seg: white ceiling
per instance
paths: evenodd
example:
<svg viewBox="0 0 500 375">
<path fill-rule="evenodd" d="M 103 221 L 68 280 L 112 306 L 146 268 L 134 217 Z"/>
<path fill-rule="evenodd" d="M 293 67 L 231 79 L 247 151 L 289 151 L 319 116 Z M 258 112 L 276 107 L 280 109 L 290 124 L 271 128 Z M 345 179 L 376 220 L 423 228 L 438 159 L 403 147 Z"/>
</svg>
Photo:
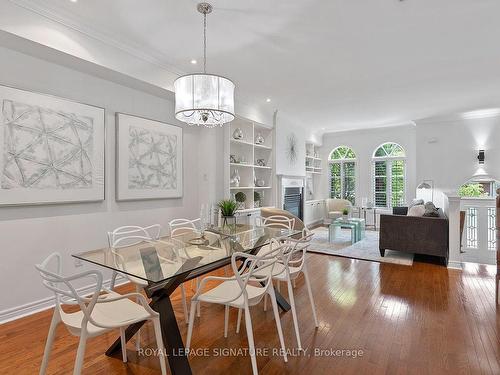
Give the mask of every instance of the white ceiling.
<svg viewBox="0 0 500 375">
<path fill-rule="evenodd" d="M 500 21 L 500 0 L 275 0 L 269 1 L 213 0 L 214 12 L 208 16 L 208 70 L 232 78 L 238 86 L 237 94 L 250 101 L 277 108 L 283 117 L 319 132 L 392 125 L 443 114 L 487 107 L 498 107 L 500 103 Z M 192 72 L 202 67 L 190 65 L 191 58 L 202 61 L 202 17 L 196 10 L 196 0 L 79 0 L 75 3 L 65 0 L 29 0 L 76 22 L 155 58 L 176 72 Z M 267 97 L 273 98 L 270 104 L 264 103 Z"/>
</svg>

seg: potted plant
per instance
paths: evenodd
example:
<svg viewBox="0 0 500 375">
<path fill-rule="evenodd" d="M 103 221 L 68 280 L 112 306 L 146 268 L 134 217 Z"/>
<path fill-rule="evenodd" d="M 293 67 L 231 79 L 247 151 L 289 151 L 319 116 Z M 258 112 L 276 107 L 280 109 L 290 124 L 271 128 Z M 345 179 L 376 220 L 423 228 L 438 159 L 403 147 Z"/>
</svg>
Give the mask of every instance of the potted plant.
<svg viewBox="0 0 500 375">
<path fill-rule="evenodd" d="M 346 208 L 344 208 L 342 212 L 343 220 L 346 221 L 348 220 L 349 212 L 350 211 Z"/>
<path fill-rule="evenodd" d="M 235 199 L 237 203 L 238 207 L 238 209 L 243 209 L 245 208 L 246 194 L 240 191 L 241 192 L 236 193 L 235 195 Z"/>
<path fill-rule="evenodd" d="M 261 206 L 261 198 L 262 198 L 260 193 L 256 191 L 254 193 L 254 207 L 257 208 Z"/>
<path fill-rule="evenodd" d="M 220 210 L 221 215 L 223 219 L 223 226 L 227 225 L 228 223 L 228 219 L 233 219 L 231 220 L 235 221 L 235 219 L 234 215 L 238 207 L 238 206 L 237 202 L 231 199 L 226 199 L 228 200 L 222 200 L 218 203 L 218 207 Z"/>
</svg>

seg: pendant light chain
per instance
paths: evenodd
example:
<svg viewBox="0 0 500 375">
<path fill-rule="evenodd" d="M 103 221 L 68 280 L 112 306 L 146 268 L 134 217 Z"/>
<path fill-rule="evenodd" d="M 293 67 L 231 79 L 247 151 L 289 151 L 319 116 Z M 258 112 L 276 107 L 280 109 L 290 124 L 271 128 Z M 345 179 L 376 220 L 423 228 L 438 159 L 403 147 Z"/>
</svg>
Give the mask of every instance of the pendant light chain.
<svg viewBox="0 0 500 375">
<path fill-rule="evenodd" d="M 208 13 L 204 12 L 204 73 L 206 73 L 206 58 L 207 40 L 206 32 L 207 28 L 207 14 Z"/>
</svg>

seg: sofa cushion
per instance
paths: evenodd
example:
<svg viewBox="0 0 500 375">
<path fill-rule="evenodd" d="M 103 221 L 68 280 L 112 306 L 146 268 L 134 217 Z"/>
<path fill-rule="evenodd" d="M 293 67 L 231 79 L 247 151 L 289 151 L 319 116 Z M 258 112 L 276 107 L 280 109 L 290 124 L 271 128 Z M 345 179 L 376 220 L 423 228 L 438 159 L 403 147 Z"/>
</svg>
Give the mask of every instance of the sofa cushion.
<svg viewBox="0 0 500 375">
<path fill-rule="evenodd" d="M 425 207 L 422 203 L 421 205 L 415 205 L 409 208 L 407 215 L 407 216 L 411 216 L 420 217 L 424 216 L 425 212 L 426 212 Z"/>
</svg>

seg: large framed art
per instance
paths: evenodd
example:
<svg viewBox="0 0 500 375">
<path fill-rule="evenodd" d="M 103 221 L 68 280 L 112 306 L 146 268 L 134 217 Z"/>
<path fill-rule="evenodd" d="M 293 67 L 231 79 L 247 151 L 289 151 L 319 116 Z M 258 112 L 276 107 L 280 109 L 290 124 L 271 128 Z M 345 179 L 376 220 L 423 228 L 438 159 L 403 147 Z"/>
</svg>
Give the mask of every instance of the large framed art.
<svg viewBox="0 0 500 375">
<path fill-rule="evenodd" d="M 103 108 L 79 103 L 65 99 L 4 86 L 0 86 L 0 102 L 1 106 L 0 125 L 0 205 L 19 205 L 99 201 L 104 200 L 105 113 Z"/>
<path fill-rule="evenodd" d="M 183 189 L 182 160 L 182 128 L 164 123 L 126 114 L 116 113 L 116 153 L 117 167 L 116 190 L 117 200 L 129 200 L 175 198 L 182 197 Z"/>
</svg>

